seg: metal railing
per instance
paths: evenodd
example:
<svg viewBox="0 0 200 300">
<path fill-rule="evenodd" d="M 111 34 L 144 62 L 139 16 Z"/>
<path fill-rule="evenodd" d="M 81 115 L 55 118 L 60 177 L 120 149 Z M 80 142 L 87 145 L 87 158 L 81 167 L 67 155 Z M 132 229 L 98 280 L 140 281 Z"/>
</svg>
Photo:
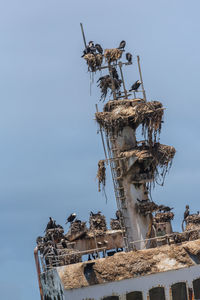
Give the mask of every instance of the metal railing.
<svg viewBox="0 0 200 300">
<path fill-rule="evenodd" d="M 105 246 L 100 248 L 96 248 L 88 250 L 80 251 L 73 251 L 75 249 L 66 249 L 72 252 L 66 253 L 61 253 L 57 255 L 50 253 L 45 255 L 41 254 L 38 254 L 38 249 L 36 248 L 34 252 L 35 258 L 38 273 L 38 277 L 39 283 L 40 274 L 44 273 L 50 269 L 75 263 L 82 262 L 82 256 L 91 254 L 96 253 L 96 259 L 100 259 L 99 252 L 103 252 L 103 257 L 106 257 L 107 253 L 105 252 L 108 250 Z M 200 229 L 195 229 L 177 233 L 172 233 L 145 239 L 142 239 L 130 242 L 131 248 L 134 249 L 134 245 L 138 243 L 143 243 L 147 246 L 147 242 L 156 241 L 156 247 L 162 246 L 162 241 L 165 240 L 166 244 L 170 245 L 176 243 L 175 240 L 171 241 L 169 240 L 174 237 L 179 235 L 180 237 L 186 235 L 186 239 L 177 243 L 180 243 L 199 239 L 199 237 L 193 237 L 192 240 L 189 240 L 191 233 L 199 233 Z M 148 245 L 145 249 L 155 248 L 155 245 L 153 246 Z M 57 249 L 57 252 L 65 250 L 63 249 Z M 41 271 L 40 266 L 42 266 L 42 272 Z M 113 249 L 108 249 L 111 250 Z M 36 254 L 37 251 L 37 256 Z"/>
<path fill-rule="evenodd" d="M 182 232 L 179 233 L 179 232 L 172 233 L 159 236 L 156 236 L 152 238 L 138 240 L 130 242 L 130 244 L 134 245 L 132 244 L 143 243 L 141 242 L 147 243 L 149 241 L 160 240 L 160 241 L 164 239 L 166 239 L 167 242 L 169 242 L 168 244 L 170 245 L 170 243 L 169 240 L 169 239 L 174 237 L 178 235 L 182 235 L 187 234 L 194 232 L 200 232 L 200 229 L 192 229 L 194 230 L 190 230 Z M 150 248 L 154 248 L 152 247 L 148 247 L 148 249 Z"/>
<path fill-rule="evenodd" d="M 106 256 L 106 252 L 107 248 L 106 247 L 102 247 L 100 248 L 96 248 L 88 250 L 80 251 L 72 251 L 68 253 L 64 253 L 56 255 L 54 254 L 48 254 L 48 253 L 45 255 L 42 254 L 38 255 L 39 258 L 42 266 L 43 272 L 46 272 L 47 270 L 61 266 L 67 265 L 75 263 L 82 262 L 81 258 L 82 258 L 83 255 L 87 255 L 95 253 L 97 254 L 97 257 L 94 259 L 100 259 L 99 252 L 103 252 L 104 256 Z M 61 250 L 62 251 L 65 249 L 57 249 L 57 251 Z M 74 250 L 69 248 L 69 249 L 66 250 Z M 70 261 L 70 258 L 72 262 L 68 262 Z"/>
</svg>

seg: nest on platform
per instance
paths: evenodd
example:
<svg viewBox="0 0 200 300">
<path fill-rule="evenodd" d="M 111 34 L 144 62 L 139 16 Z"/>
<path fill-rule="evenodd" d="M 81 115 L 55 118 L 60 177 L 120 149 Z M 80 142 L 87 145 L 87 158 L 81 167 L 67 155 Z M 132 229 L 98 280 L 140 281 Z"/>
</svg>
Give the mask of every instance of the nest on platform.
<svg viewBox="0 0 200 300">
<path fill-rule="evenodd" d="M 171 146 L 164 145 L 159 143 L 156 143 L 152 146 L 151 146 L 144 144 L 145 145 L 135 147 L 133 150 L 121 152 L 119 156 L 122 158 L 126 158 L 128 159 L 131 157 L 136 157 L 137 159 L 138 160 L 134 163 L 136 164 L 137 162 L 138 168 L 134 168 L 135 172 L 138 169 L 139 174 L 134 174 L 132 169 L 132 171 L 131 171 L 136 179 L 137 176 L 140 180 L 140 173 L 143 174 L 143 173 L 152 175 L 151 176 L 153 181 L 157 181 L 161 176 L 164 182 L 165 177 L 170 168 L 171 168 L 174 156 L 176 152 L 175 148 Z M 127 163 L 126 159 L 122 161 L 123 169 L 124 173 L 126 173 L 128 169 Z"/>
<path fill-rule="evenodd" d="M 111 219 L 110 224 L 111 229 L 114 230 L 120 230 L 121 228 L 120 221 L 117 219 Z"/>
<path fill-rule="evenodd" d="M 193 215 L 189 215 L 186 219 L 187 225 L 190 224 L 199 224 L 200 226 L 200 215 L 198 214 L 191 214 Z"/>
<path fill-rule="evenodd" d="M 71 223 L 70 229 L 70 233 L 73 234 L 74 234 L 82 232 L 86 232 L 87 231 L 86 222 L 83 222 L 79 220 L 75 220 L 75 221 Z"/>
<path fill-rule="evenodd" d="M 161 213 L 156 213 L 153 220 L 155 223 L 159 223 L 168 222 L 171 220 L 173 220 L 174 216 L 174 213 L 172 212 L 163 212 Z"/>
<path fill-rule="evenodd" d="M 156 204 L 152 201 L 153 202 L 148 201 L 144 201 L 140 203 L 138 203 L 140 204 L 136 203 L 136 209 L 138 212 L 138 213 L 143 215 L 144 216 L 148 216 L 146 215 L 150 214 L 158 209 L 158 205 Z"/>
<path fill-rule="evenodd" d="M 54 242 L 59 243 L 63 237 L 64 235 L 63 236 L 64 232 L 64 229 L 62 228 L 54 228 L 52 229 L 48 229 L 46 232 L 45 236 L 45 240 L 50 241 L 56 241 Z"/>
<path fill-rule="evenodd" d="M 99 84 L 97 85 L 100 89 L 101 90 L 101 94 L 100 101 L 105 101 L 106 98 L 109 91 L 110 91 L 112 95 L 113 91 L 113 89 L 117 92 L 119 91 L 122 83 L 123 82 L 119 79 L 114 78 L 112 79 L 110 75 L 107 75 L 100 77 L 97 82 L 98 83 L 99 81 Z"/>
<path fill-rule="evenodd" d="M 173 234 L 173 237 L 174 243 L 181 243 L 189 240 L 189 233 L 185 232 L 181 233 L 177 233 Z"/>
<path fill-rule="evenodd" d="M 106 182 L 106 169 L 104 160 L 100 160 L 98 163 L 98 170 L 97 174 L 98 182 L 98 190 L 100 193 L 101 189 L 101 185 L 104 189 Z"/>
<path fill-rule="evenodd" d="M 79 251 L 75 249 L 61 249 L 63 250 L 59 250 L 58 263 L 59 266 L 67 265 L 76 263 L 81 262 L 81 255 Z"/>
<path fill-rule="evenodd" d="M 93 231 L 106 231 L 107 229 L 106 221 L 105 216 L 100 213 L 96 213 L 98 214 L 94 214 L 90 215 L 89 223 L 90 225 L 90 230 Z"/>
<path fill-rule="evenodd" d="M 105 130 L 107 134 L 111 134 L 118 135 L 126 125 L 136 129 L 141 123 L 142 127 L 142 132 L 145 138 L 149 140 L 149 145 L 152 146 L 157 140 L 157 135 L 160 133 L 161 129 L 163 114 L 164 109 L 160 101 L 156 101 L 148 102 L 140 101 L 136 102 L 124 100 L 117 101 L 110 101 L 111 103 L 107 103 L 104 108 L 104 112 L 96 112 L 96 120 Z"/>
<path fill-rule="evenodd" d="M 86 60 L 88 67 L 89 70 L 93 72 L 94 72 L 100 67 L 101 67 L 103 60 L 103 55 L 99 54 L 95 54 L 89 53 L 84 56 L 85 61 Z"/>
<path fill-rule="evenodd" d="M 107 62 L 109 63 L 114 62 L 121 58 L 123 51 L 119 49 L 115 48 L 111 49 L 105 49 L 104 54 L 104 56 Z"/>
</svg>

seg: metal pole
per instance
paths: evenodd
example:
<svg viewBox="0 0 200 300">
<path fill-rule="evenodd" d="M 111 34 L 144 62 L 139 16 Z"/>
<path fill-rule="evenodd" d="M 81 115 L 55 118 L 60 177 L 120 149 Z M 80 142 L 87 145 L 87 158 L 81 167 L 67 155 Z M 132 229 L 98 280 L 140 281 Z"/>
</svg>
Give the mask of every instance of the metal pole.
<svg viewBox="0 0 200 300">
<path fill-rule="evenodd" d="M 146 103 L 147 100 L 146 99 L 146 94 L 144 88 L 143 82 L 141 69 L 140 64 L 140 58 L 141 57 L 137 56 L 138 67 L 140 76 L 140 80 L 142 85 L 143 97 Z"/>
<path fill-rule="evenodd" d="M 85 47 L 86 48 L 87 47 L 86 40 L 84 32 L 83 25 L 84 24 L 80 23 L 82 34 Z"/>
<path fill-rule="evenodd" d="M 34 255 L 36 266 L 38 280 L 40 293 L 41 300 L 43 300 L 43 294 L 42 287 L 41 283 L 40 276 L 41 273 L 39 260 L 38 255 L 38 250 L 37 246 L 34 250 Z"/>
<path fill-rule="evenodd" d="M 99 127 L 100 125 L 100 130 L 102 142 L 105 156 L 107 165 L 108 165 L 108 160 L 106 151 L 106 147 L 105 146 L 103 134 L 102 129 L 100 124 Z M 95 104 L 96 108 L 96 112 L 98 112 L 98 106 L 99 105 Z"/>
<path fill-rule="evenodd" d="M 128 98 L 127 91 L 125 85 L 123 74 L 122 69 L 122 62 L 120 62 L 118 63 L 120 70 L 121 76 L 124 90 L 124 93 L 127 100 Z"/>
</svg>

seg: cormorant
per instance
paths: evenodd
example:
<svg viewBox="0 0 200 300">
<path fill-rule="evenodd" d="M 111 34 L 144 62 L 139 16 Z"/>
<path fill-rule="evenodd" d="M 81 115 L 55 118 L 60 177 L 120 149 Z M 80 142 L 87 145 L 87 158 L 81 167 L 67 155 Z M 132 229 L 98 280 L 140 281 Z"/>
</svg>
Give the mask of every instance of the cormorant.
<svg viewBox="0 0 200 300">
<path fill-rule="evenodd" d="M 189 205 L 186 205 L 186 209 L 184 213 L 184 220 L 188 217 L 190 213 L 189 209 Z"/>
<path fill-rule="evenodd" d="M 90 41 L 88 46 L 90 50 L 89 54 L 90 53 L 95 54 L 96 53 L 96 49 L 94 45 L 94 42 L 92 41 Z"/>
<path fill-rule="evenodd" d="M 68 222 L 72 223 L 75 219 L 76 217 L 76 213 L 72 213 L 67 219 L 65 224 L 69 223 Z"/>
<path fill-rule="evenodd" d="M 49 222 L 47 224 L 45 231 L 49 230 L 47 229 L 51 229 L 55 228 L 56 224 L 55 226 L 55 222 L 52 217 L 49 217 Z"/>
<path fill-rule="evenodd" d="M 90 41 L 88 45 L 90 47 L 88 48 L 94 47 L 94 42 L 92 41 Z"/>
<path fill-rule="evenodd" d="M 130 88 L 129 92 L 133 91 L 137 91 L 141 84 L 141 82 L 142 81 L 138 80 L 131 86 L 131 90 Z"/>
<path fill-rule="evenodd" d="M 122 218 L 122 214 L 120 210 L 117 210 L 115 216 L 116 214 L 116 219 L 119 220 L 120 218 L 121 216 Z"/>
<path fill-rule="evenodd" d="M 103 54 L 103 50 L 100 44 L 95 44 L 95 47 L 100 54 Z"/>
<path fill-rule="evenodd" d="M 131 65 L 132 61 L 132 54 L 130 53 L 126 53 L 126 58 L 129 64 L 130 63 Z"/>
<path fill-rule="evenodd" d="M 112 67 L 111 70 L 112 75 L 113 79 L 115 79 L 119 80 L 119 76 L 115 67 Z"/>
<path fill-rule="evenodd" d="M 118 48 L 119 49 L 125 50 L 124 49 L 126 45 L 126 43 L 123 39 L 120 43 L 120 44 Z"/>
</svg>

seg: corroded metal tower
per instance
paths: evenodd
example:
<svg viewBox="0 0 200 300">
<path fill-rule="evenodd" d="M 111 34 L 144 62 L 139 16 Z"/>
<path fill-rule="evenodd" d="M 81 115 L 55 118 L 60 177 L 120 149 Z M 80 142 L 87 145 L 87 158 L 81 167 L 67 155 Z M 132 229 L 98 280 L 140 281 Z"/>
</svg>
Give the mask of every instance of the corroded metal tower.
<svg viewBox="0 0 200 300">
<path fill-rule="evenodd" d="M 113 100 L 108 102 L 104 107 L 103 112 L 96 112 L 96 119 L 104 133 L 106 139 L 110 165 L 113 179 L 114 189 L 118 208 L 121 212 L 121 222 L 124 233 L 124 238 L 125 246 L 129 251 L 132 247 L 132 242 L 137 241 L 134 248 L 142 249 L 148 246 L 144 240 L 152 236 L 152 213 L 157 206 L 149 200 L 149 189 L 152 183 L 156 181 L 160 167 L 164 168 L 163 177 L 167 170 L 168 165 L 173 158 L 175 151 L 174 147 L 158 144 L 158 138 L 161 128 L 163 113 L 163 108 L 161 103 L 157 101 L 150 102 L 146 102 L 142 99 L 124 99 L 122 100 Z M 136 131 L 139 126 L 143 127 L 144 140 L 139 142 L 136 138 Z"/>
</svg>

